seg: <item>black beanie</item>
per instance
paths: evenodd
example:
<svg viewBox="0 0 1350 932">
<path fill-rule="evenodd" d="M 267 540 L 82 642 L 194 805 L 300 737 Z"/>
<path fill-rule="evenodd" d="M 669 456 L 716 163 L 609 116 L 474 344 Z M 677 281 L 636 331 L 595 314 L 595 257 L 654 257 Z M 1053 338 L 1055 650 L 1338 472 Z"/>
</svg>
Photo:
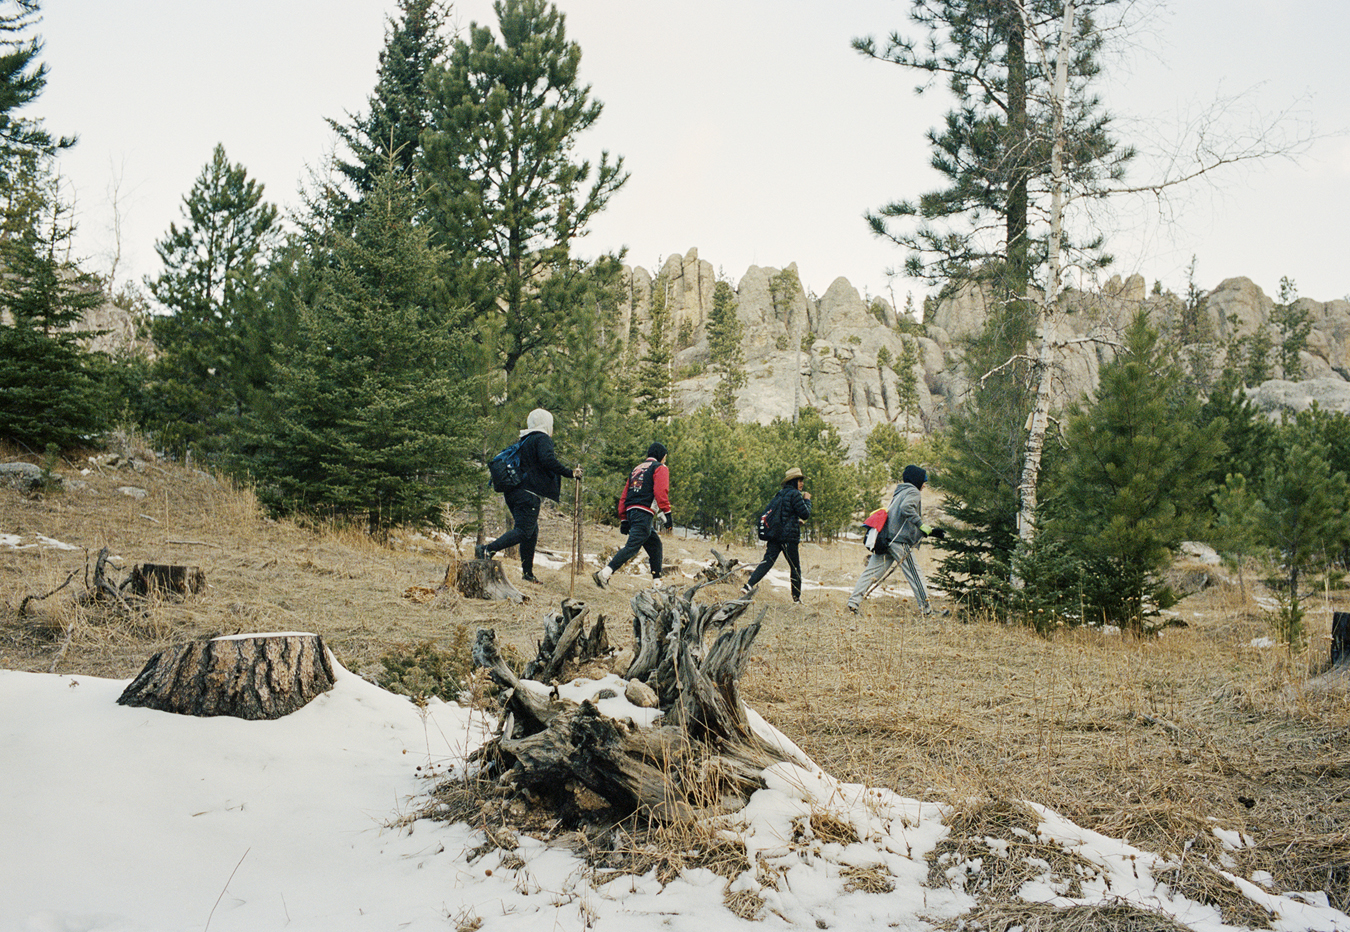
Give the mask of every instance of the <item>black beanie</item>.
<svg viewBox="0 0 1350 932">
<path fill-rule="evenodd" d="M 902 481 L 920 488 L 927 480 L 927 474 L 924 469 L 916 465 L 911 464 L 905 467 L 902 476 Z"/>
<path fill-rule="evenodd" d="M 646 454 L 647 458 L 652 458 L 659 461 L 665 458 L 668 452 L 666 447 L 658 441 L 655 441 L 650 444 Z"/>
</svg>

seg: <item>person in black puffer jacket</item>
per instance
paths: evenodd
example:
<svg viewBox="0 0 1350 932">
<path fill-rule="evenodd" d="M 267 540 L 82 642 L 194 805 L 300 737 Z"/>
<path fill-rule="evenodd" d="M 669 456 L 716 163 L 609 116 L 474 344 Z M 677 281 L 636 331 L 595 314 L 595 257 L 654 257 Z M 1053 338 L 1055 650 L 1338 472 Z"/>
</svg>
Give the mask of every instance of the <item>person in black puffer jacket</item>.
<svg viewBox="0 0 1350 932">
<path fill-rule="evenodd" d="M 741 591 L 747 596 L 774 564 L 780 553 L 786 557 L 789 568 L 792 598 L 794 602 L 801 602 L 802 579 L 800 559 L 798 551 L 802 524 L 811 516 L 811 494 L 803 491 L 805 477 L 801 469 L 795 467 L 787 471 L 781 488 L 775 497 L 770 530 L 771 535 L 763 558 Z"/>
<path fill-rule="evenodd" d="M 540 408 L 529 412 L 526 429 L 520 431 L 524 441 L 520 449 L 522 480 L 520 485 L 504 493 L 504 499 L 512 517 L 513 527 L 490 544 L 476 546 L 475 558 L 483 559 L 514 545 L 519 545 L 523 582 L 540 583 L 533 573 L 533 562 L 538 536 L 538 518 L 543 498 L 559 501 L 562 477 L 582 478 L 582 467 L 567 467 L 557 459 L 552 438 L 553 416 L 546 410 Z"/>
</svg>

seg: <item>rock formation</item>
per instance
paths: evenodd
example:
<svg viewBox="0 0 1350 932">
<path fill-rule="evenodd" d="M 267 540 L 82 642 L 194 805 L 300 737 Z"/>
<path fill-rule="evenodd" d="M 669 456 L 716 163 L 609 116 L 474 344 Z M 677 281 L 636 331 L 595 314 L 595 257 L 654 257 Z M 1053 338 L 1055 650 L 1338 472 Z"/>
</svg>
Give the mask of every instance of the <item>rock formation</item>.
<svg viewBox="0 0 1350 932">
<path fill-rule="evenodd" d="M 795 263 L 783 269 L 751 266 L 735 285 L 748 381 L 737 397 L 741 420 L 766 423 L 810 405 L 837 429 L 853 455 L 861 456 L 866 436 L 877 423 L 891 423 L 904 432 L 917 433 L 939 428 L 968 388 L 960 363 L 963 342 L 979 333 L 991 310 L 986 296 L 973 284 L 938 302 L 923 323 L 905 317 L 882 298 L 865 299 L 845 278 L 836 279 L 820 297 L 801 288 Z M 1183 324 L 1184 303 L 1172 293 L 1149 294 L 1143 276 L 1112 277 L 1098 292 L 1065 291 L 1049 326 L 1052 341 L 1058 345 L 1057 407 L 1093 391 L 1103 363 L 1111 359 L 1130 320 L 1142 308 L 1158 328 L 1175 333 Z M 683 256 L 672 255 L 655 277 L 642 268 L 625 268 L 628 320 L 641 334 L 649 317 L 653 281 L 663 284 L 672 314 L 672 336 L 684 335 L 676 357 L 678 401 L 685 412 L 709 403 L 718 378 L 706 371 L 709 354 L 705 331 L 716 277 L 712 266 L 693 249 Z M 1350 412 L 1350 303 L 1344 300 L 1318 302 L 1302 297 L 1295 307 L 1306 310 L 1314 326 L 1301 359 L 1305 383 L 1268 383 L 1252 393 L 1267 410 L 1305 407 L 1315 399 L 1323 408 Z M 1247 278 L 1227 279 L 1205 297 L 1192 328 L 1190 355 L 1197 365 L 1221 366 L 1227 345 L 1270 326 L 1274 302 Z M 775 299 L 771 283 L 784 272 L 799 285 L 789 300 Z M 908 343 L 918 361 L 905 372 L 896 372 Z M 909 405 L 904 402 L 906 382 L 912 386 Z"/>
</svg>

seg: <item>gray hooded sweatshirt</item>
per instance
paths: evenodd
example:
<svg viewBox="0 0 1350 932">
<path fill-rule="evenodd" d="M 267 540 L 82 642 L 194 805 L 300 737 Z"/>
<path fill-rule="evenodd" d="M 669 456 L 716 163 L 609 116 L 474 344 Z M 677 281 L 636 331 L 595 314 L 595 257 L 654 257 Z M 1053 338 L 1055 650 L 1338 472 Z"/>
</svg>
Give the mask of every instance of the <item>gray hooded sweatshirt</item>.
<svg viewBox="0 0 1350 932">
<path fill-rule="evenodd" d="M 920 529 L 922 524 L 921 501 L 921 491 L 910 483 L 901 482 L 895 489 L 888 511 L 886 531 L 893 542 L 913 546 L 923 538 Z"/>
</svg>

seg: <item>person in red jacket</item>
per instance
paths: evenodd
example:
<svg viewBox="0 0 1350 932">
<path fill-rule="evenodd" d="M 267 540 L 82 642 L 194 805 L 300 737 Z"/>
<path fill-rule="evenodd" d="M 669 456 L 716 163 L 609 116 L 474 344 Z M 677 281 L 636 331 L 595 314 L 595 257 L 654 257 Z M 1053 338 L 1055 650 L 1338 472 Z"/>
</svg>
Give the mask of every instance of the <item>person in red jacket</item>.
<svg viewBox="0 0 1350 932">
<path fill-rule="evenodd" d="M 662 572 L 662 545 L 659 534 L 661 526 L 670 522 L 669 471 L 665 464 L 667 449 L 659 442 L 653 442 L 647 450 L 646 459 L 633 470 L 619 500 L 618 512 L 621 522 L 628 524 L 628 537 L 626 543 L 611 559 L 607 565 L 593 574 L 593 580 L 598 587 L 605 588 L 611 576 L 641 549 L 645 549 L 648 555 L 654 582 L 659 586 Z"/>
</svg>

